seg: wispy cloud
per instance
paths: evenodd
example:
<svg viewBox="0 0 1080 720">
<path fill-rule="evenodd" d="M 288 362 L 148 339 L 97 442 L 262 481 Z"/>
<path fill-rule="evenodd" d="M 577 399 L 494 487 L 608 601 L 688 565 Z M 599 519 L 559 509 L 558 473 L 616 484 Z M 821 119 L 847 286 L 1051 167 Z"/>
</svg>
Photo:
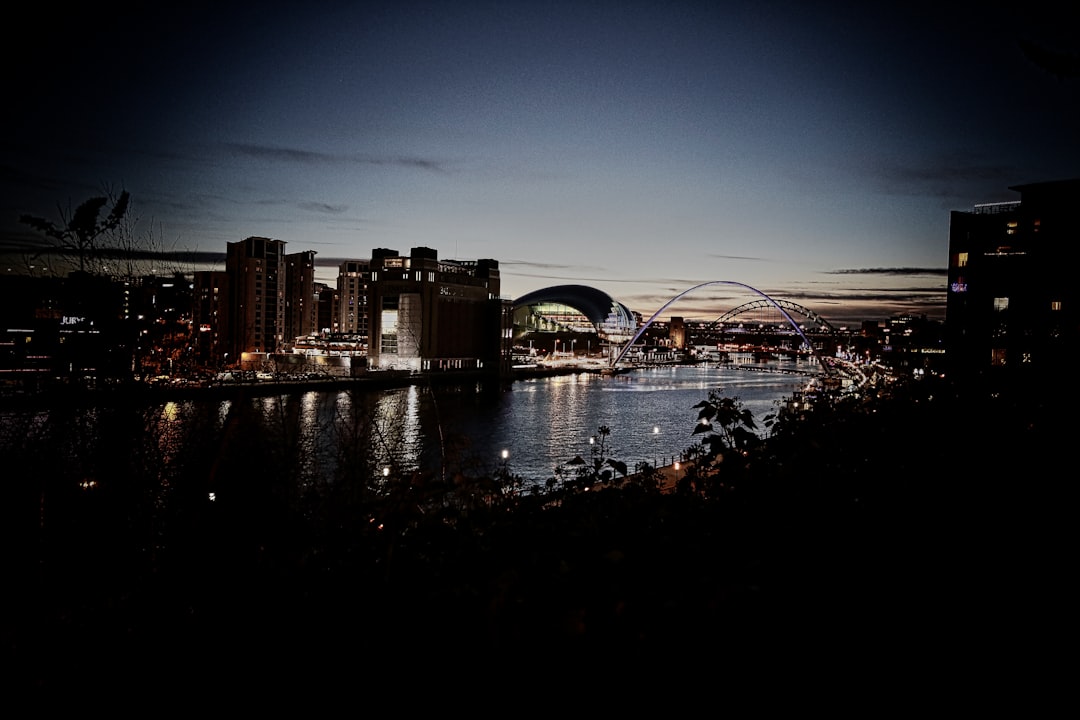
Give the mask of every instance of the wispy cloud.
<svg viewBox="0 0 1080 720">
<path fill-rule="evenodd" d="M 500 267 L 515 266 L 530 267 L 540 269 L 568 269 L 582 267 L 576 265 L 568 264 L 548 263 L 544 263 L 532 261 L 500 260 Z M 587 268 L 591 270 L 596 268 Z"/>
<path fill-rule="evenodd" d="M 348 206 L 344 205 L 339 205 L 320 202 L 309 201 L 297 203 L 301 209 L 318 213 L 333 214 L 340 214 L 348 211 Z"/>
<path fill-rule="evenodd" d="M 944 267 L 932 268 L 900 267 L 898 268 L 869 268 L 847 269 L 838 269 L 824 272 L 824 274 L 845 275 L 878 275 L 901 276 L 924 275 L 936 275 L 947 276 L 949 270 Z"/>
<path fill-rule="evenodd" d="M 299 149 L 241 143 L 229 143 L 225 146 L 238 155 L 277 162 L 312 165 L 339 164 L 361 164 L 373 166 L 393 166 L 442 173 L 451 172 L 445 161 L 437 159 L 413 156 L 384 156 L 365 154 L 332 154 Z"/>
<path fill-rule="evenodd" d="M 771 260 L 767 258 L 746 256 L 741 256 L 717 254 L 707 254 L 706 257 L 707 257 L 725 260 L 744 261 L 755 262 L 771 262 Z"/>
<path fill-rule="evenodd" d="M 1015 181 L 1017 170 L 1009 166 L 985 161 L 980 158 L 960 153 L 955 153 L 929 158 L 922 165 L 884 164 L 877 163 L 862 169 L 861 174 L 872 178 L 885 193 L 908 196 L 925 196 L 970 202 L 973 191 L 1001 194 L 1002 190 Z"/>
</svg>

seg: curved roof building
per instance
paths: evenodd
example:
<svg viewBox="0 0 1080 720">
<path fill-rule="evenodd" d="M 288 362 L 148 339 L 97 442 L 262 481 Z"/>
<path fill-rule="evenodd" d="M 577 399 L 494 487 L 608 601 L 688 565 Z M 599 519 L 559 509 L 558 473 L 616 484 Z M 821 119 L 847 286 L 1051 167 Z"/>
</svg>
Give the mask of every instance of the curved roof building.
<svg viewBox="0 0 1080 720">
<path fill-rule="evenodd" d="M 517 333 L 569 330 L 583 332 L 593 331 L 604 337 L 619 338 L 632 334 L 637 326 L 636 318 L 630 309 L 604 292 L 593 287 L 581 285 L 561 285 L 536 290 L 514 300 L 514 325 Z"/>
</svg>

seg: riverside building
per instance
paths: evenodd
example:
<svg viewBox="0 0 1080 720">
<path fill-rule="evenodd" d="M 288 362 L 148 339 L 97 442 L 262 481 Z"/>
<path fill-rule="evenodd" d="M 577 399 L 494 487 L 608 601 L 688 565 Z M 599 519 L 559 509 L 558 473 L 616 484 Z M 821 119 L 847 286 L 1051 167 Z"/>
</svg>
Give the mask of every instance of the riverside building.
<svg viewBox="0 0 1080 720">
<path fill-rule="evenodd" d="M 366 296 L 368 324 L 368 364 L 369 368 L 423 371 L 482 370 L 498 372 L 511 363 L 512 305 L 500 297 L 501 285 L 497 260 L 488 259 L 472 261 L 439 260 L 436 249 L 416 247 L 406 257 L 390 249 L 373 249 L 369 265 L 370 274 Z"/>
<path fill-rule="evenodd" d="M 1079 346 L 1076 272 L 1080 242 L 1080 178 L 1015 186 L 1009 188 L 1019 193 L 1019 200 L 976 205 L 971 211 L 952 211 L 950 220 L 948 281 L 945 332 L 947 370 L 959 382 L 999 388 L 1005 385 L 1056 381 L 1058 371 L 1065 371 L 1070 350 Z"/>
<path fill-rule="evenodd" d="M 285 242 L 262 237 L 249 237 L 242 241 L 227 243 L 226 270 L 228 277 L 228 304 L 230 339 L 229 357 L 240 359 L 245 354 L 263 354 L 276 352 L 283 349 L 285 338 L 286 283 L 285 262 Z"/>
<path fill-rule="evenodd" d="M 229 344 L 228 311 L 227 307 L 228 285 L 228 276 L 225 271 L 196 271 L 193 275 L 193 295 L 192 322 L 193 336 L 192 340 L 197 362 L 204 367 L 217 367 L 225 362 Z"/>
<path fill-rule="evenodd" d="M 368 342 L 368 326 L 369 322 L 368 305 L 368 293 L 371 276 L 371 265 L 369 260 L 347 260 L 339 266 L 337 281 L 337 302 L 334 314 L 336 321 L 332 328 L 333 332 L 356 337 L 366 346 Z"/>
</svg>

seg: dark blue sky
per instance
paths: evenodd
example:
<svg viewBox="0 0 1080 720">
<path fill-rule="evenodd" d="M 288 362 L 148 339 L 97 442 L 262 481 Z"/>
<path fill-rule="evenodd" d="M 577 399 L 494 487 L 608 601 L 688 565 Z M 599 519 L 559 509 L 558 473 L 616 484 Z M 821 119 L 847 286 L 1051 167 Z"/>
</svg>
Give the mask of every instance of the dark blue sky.
<svg viewBox="0 0 1080 720">
<path fill-rule="evenodd" d="M 548 285 L 577 282 L 598 286 L 647 316 L 681 290 L 712 279 L 742 282 L 841 322 L 915 312 L 943 318 L 949 211 L 1017 197 L 1010 185 L 1080 176 L 1080 78 L 1033 61 L 1031 47 L 1078 62 L 1078 34 L 1063 12 L 1032 4 L 714 2 L 407 2 L 312 3 L 161 4 L 136 11 L 99 5 L 70 10 L 39 2 L 21 24 L 9 26 L 5 61 L 6 117 L 2 168 L 5 247 L 27 242 L 19 214 L 55 217 L 57 204 L 76 204 L 108 187 L 131 191 L 140 228 L 175 250 L 224 253 L 225 244 L 255 234 L 286 240 L 290 252 L 313 249 L 323 263 L 370 256 L 371 248 L 434 247 L 442 258 L 495 258 L 502 264 L 504 294 L 514 297 Z M 745 300 L 724 284 L 687 298 L 672 314 L 712 319 Z"/>
</svg>

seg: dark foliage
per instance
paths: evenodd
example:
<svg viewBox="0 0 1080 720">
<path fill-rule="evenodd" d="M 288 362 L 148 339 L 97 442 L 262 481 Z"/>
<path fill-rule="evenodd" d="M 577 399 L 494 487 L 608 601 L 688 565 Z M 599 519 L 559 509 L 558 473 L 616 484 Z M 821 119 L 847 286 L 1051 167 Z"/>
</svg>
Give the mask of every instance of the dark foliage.
<svg viewBox="0 0 1080 720">
<path fill-rule="evenodd" d="M 132 505 L 81 495 L 64 498 L 42 473 L 40 494 L 69 516 L 67 537 L 27 529 L 41 544 L 8 617 L 18 618 L 4 640 L 24 685 L 42 693 L 129 686 L 167 690 L 211 676 L 244 677 L 257 688 L 414 673 L 425 667 L 440 673 L 520 674 L 553 662 L 562 669 L 599 662 L 637 665 L 693 661 L 713 669 L 763 667 L 780 656 L 819 669 L 825 650 L 849 678 L 899 670 L 913 654 L 932 673 L 959 656 L 984 669 L 1007 653 L 1031 651 L 1029 638 L 1052 630 L 1067 597 L 1063 549 L 1071 532 L 1056 464 L 1064 432 L 1033 405 L 954 397 L 946 386 L 911 382 L 870 389 L 854 401 L 818 403 L 813 409 L 770 419 L 772 433 L 760 443 L 734 432 L 753 423 L 736 401 L 713 395 L 697 409 L 713 430 L 681 491 L 661 493 L 653 467 L 631 475 L 606 455 L 607 428 L 600 429 L 596 454 L 543 492 L 526 492 L 505 466 L 487 473 L 416 475 L 382 485 L 347 485 L 297 498 L 291 482 L 260 482 L 244 489 L 244 507 L 215 505 L 151 528 Z M 207 466 L 206 477 L 289 477 L 286 441 L 279 457 L 234 456 L 246 473 Z M 1008 620 L 1024 616 L 1024 633 Z"/>
</svg>

